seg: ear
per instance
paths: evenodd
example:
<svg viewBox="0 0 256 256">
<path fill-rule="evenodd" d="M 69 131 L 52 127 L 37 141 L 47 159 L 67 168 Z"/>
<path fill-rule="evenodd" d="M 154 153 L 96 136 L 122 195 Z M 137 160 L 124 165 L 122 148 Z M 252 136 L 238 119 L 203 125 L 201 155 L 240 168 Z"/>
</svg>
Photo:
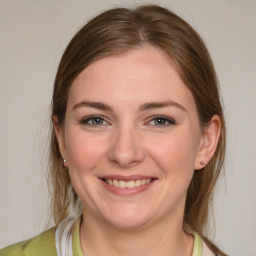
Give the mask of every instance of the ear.
<svg viewBox="0 0 256 256">
<path fill-rule="evenodd" d="M 221 127 L 221 121 L 219 116 L 218 115 L 214 115 L 211 120 L 207 127 L 203 128 L 202 136 L 201 139 L 198 152 L 197 155 L 195 165 L 195 170 L 198 170 L 204 168 L 211 159 L 216 149 L 220 135 Z"/>
<path fill-rule="evenodd" d="M 59 145 L 59 149 L 63 159 L 66 159 L 65 140 L 64 142 L 64 130 L 60 125 L 58 120 L 58 116 L 54 115 L 56 116 L 52 116 L 52 121 L 56 137 L 57 137 L 58 145 Z"/>
</svg>

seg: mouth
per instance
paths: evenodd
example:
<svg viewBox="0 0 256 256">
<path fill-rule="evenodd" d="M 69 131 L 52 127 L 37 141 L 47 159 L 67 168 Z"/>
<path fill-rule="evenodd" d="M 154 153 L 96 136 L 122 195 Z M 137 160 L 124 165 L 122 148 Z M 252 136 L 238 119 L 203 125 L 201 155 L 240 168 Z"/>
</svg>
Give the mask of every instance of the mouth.
<svg viewBox="0 0 256 256">
<path fill-rule="evenodd" d="M 150 183 L 154 180 L 153 178 L 141 179 L 126 180 L 118 179 L 102 178 L 103 181 L 109 185 L 117 188 L 121 188 L 123 189 L 128 188 L 133 189 L 131 188 L 136 188 L 141 187 Z"/>
<path fill-rule="evenodd" d="M 125 176 L 123 175 L 109 175 L 107 176 L 99 177 L 104 187 L 110 192 L 120 196 L 130 196 L 142 193 L 142 192 L 150 189 L 158 178 L 157 177 L 136 175 Z"/>
</svg>

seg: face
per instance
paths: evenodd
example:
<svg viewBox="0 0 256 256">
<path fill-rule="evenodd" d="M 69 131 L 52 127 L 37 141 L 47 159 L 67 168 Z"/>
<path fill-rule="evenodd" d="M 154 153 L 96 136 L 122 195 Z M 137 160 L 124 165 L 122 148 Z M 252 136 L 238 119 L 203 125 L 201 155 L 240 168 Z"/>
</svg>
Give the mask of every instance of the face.
<svg viewBox="0 0 256 256">
<path fill-rule="evenodd" d="M 161 50 L 148 46 L 129 51 L 124 54 L 104 58 L 96 61 L 82 71 L 72 84 L 69 94 L 64 128 L 57 134 L 62 155 L 67 161 L 72 183 L 84 206 L 84 216 L 93 216 L 105 223 L 122 228 L 135 228 L 159 222 L 167 222 L 171 219 L 179 223 L 182 221 L 187 189 L 197 165 L 200 160 L 198 156 L 202 142 L 202 136 L 195 103 L 192 94 L 182 82 L 174 66 Z"/>
</svg>

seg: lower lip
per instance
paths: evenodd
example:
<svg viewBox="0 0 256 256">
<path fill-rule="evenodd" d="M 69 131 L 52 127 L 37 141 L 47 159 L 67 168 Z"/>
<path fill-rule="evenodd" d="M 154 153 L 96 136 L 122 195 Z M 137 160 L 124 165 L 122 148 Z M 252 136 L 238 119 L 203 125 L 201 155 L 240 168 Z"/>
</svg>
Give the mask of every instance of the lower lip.
<svg viewBox="0 0 256 256">
<path fill-rule="evenodd" d="M 125 196 L 129 196 L 138 194 L 148 189 L 152 186 L 155 181 L 154 178 L 150 183 L 143 185 L 139 187 L 129 188 L 121 188 L 110 185 L 104 181 L 102 179 L 101 181 L 104 187 L 110 191 L 111 192 L 117 195 Z"/>
</svg>

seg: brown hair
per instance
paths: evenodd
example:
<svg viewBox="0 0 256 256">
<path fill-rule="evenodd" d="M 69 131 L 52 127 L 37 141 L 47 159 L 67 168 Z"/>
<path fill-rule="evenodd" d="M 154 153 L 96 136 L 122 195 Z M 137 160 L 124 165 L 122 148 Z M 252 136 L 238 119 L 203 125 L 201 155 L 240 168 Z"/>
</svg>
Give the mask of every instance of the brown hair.
<svg viewBox="0 0 256 256">
<path fill-rule="evenodd" d="M 172 12 L 159 6 L 153 5 L 140 6 L 133 10 L 124 8 L 111 9 L 99 15 L 87 23 L 73 38 L 67 47 L 60 62 L 55 81 L 52 103 L 52 115 L 57 117 L 61 126 L 65 119 L 66 108 L 69 90 L 72 83 L 82 70 L 96 60 L 110 55 L 117 54 L 145 45 L 151 45 L 157 47 L 166 53 L 175 64 L 182 80 L 192 93 L 196 103 L 199 118 L 202 127 L 206 127 L 214 114 L 218 115 L 221 120 L 221 133 L 216 151 L 209 163 L 200 171 L 195 171 L 190 185 L 188 189 L 184 215 L 183 227 L 186 232 L 197 232 L 203 237 L 210 248 L 218 255 L 226 255 L 205 237 L 208 222 L 209 208 L 212 202 L 213 189 L 220 174 L 224 159 L 225 151 L 225 124 L 218 89 L 218 83 L 215 71 L 209 54 L 205 45 L 200 37 L 190 25 Z M 72 188 L 69 174 L 61 165 L 62 160 L 54 130 L 52 129 L 50 153 L 50 174 L 53 187 L 52 206 L 53 214 L 56 224 L 69 214 L 71 205 L 76 209 L 82 206 L 77 199 L 77 195 Z"/>
</svg>

